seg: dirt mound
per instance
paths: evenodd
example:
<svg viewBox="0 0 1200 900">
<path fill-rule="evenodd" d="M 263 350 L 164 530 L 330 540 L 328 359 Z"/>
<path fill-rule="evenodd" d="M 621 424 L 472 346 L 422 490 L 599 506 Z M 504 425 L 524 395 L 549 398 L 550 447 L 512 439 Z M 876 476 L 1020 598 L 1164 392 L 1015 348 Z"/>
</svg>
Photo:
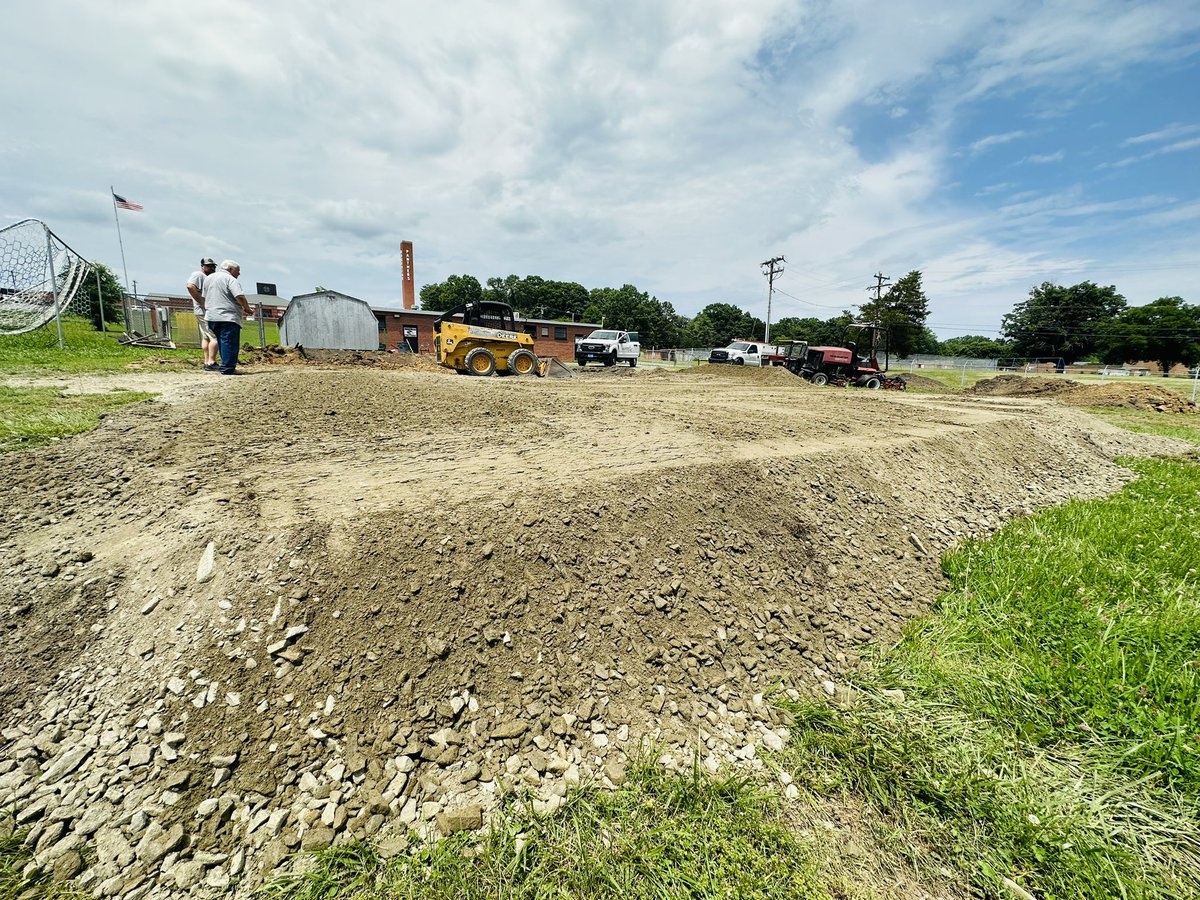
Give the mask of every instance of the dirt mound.
<svg viewBox="0 0 1200 900">
<path fill-rule="evenodd" d="M 677 376 L 690 379 L 730 381 L 736 380 L 764 384 L 788 384 L 792 385 L 807 384 L 803 380 L 785 368 L 777 366 L 762 367 L 704 363 L 700 365 L 678 371 Z"/>
<path fill-rule="evenodd" d="M 247 345 L 241 352 L 239 360 L 246 367 L 267 366 L 314 366 L 341 367 L 346 366 L 385 369 L 399 369 L 454 374 L 453 370 L 441 366 L 429 355 L 384 351 L 333 350 L 305 348 L 301 346 L 285 347 L 274 345 L 261 349 Z"/>
<path fill-rule="evenodd" d="M 993 396 L 1046 396 L 1077 407 L 1109 407 L 1139 409 L 1171 413 L 1195 413 L 1197 407 L 1184 396 L 1168 388 L 1150 383 L 1128 382 L 1101 384 L 1082 383 L 1070 380 L 1035 377 L 1027 378 L 1015 375 L 1003 375 L 974 384 L 972 391 L 977 394 Z"/>
<path fill-rule="evenodd" d="M 81 886 L 106 896 L 140 891 L 252 890 L 290 851 L 370 837 L 402 847 L 405 832 L 475 826 L 504 790 L 530 789 L 537 809 L 551 810 L 580 778 L 619 783 L 626 756 L 647 739 L 664 747 L 667 764 L 758 767 L 758 749 L 779 747 L 787 736 L 770 696 L 777 689 L 834 694 L 864 646 L 893 641 L 906 621 L 928 609 L 941 586 L 940 552 L 1039 506 L 1111 492 L 1131 477 L 1115 456 L 1176 447 L 1172 442 L 1119 432 L 1074 409 L 861 391 L 809 390 L 797 415 L 797 378 L 782 370 L 664 379 L 442 379 L 418 372 L 289 367 L 251 379 L 214 381 L 202 396 L 129 408 L 48 451 L 5 457 L 12 476 L 0 487 L 0 604 L 6 651 L 0 658 L 0 804 L 19 809 L 41 861 L 81 875 Z M 79 854 L 79 839 L 94 835 L 95 856 Z"/>
<path fill-rule="evenodd" d="M 936 379 L 917 374 L 903 373 L 902 376 L 907 384 L 907 390 L 923 393 L 940 394 L 957 394 L 957 390 Z"/>
<path fill-rule="evenodd" d="M 976 382 L 971 389 L 973 393 L 990 396 L 1034 396 L 1057 395 L 1071 390 L 1073 386 L 1078 386 L 1078 382 L 1040 377 L 1026 377 L 1018 375 L 1000 375 L 993 378 Z"/>
</svg>

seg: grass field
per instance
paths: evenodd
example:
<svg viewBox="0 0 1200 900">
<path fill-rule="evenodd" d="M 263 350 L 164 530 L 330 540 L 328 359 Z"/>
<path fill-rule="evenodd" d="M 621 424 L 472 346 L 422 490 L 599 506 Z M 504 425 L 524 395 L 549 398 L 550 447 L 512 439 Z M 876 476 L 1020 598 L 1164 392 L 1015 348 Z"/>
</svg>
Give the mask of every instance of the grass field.
<svg viewBox="0 0 1200 900">
<path fill-rule="evenodd" d="M 63 323 L 65 349 L 59 349 L 57 331 L 53 324 L 22 335 L 0 336 L 0 374 L 44 374 L 100 372 L 121 370 L 130 364 L 153 357 L 164 358 L 168 369 L 176 365 L 181 370 L 196 368 L 199 351 L 128 347 L 117 342 L 120 332 L 98 333 L 86 319 L 64 318 Z"/>
<path fill-rule="evenodd" d="M 796 707 L 795 741 L 784 762 L 795 778 L 817 797 L 856 799 L 875 811 L 882 835 L 905 835 L 915 856 L 935 845 L 941 862 L 962 873 L 986 896 L 1089 897 L 1194 897 L 1200 895 L 1200 595 L 1196 580 L 1200 550 L 1200 462 L 1188 459 L 1131 461 L 1140 478 L 1112 499 L 1069 504 L 1011 524 L 990 541 L 968 544 L 944 559 L 951 587 L 932 615 L 908 629 L 902 641 L 858 677 L 856 701 L 846 708 L 810 703 Z M 1157 426 L 1139 413 L 1107 411 L 1115 421 L 1200 442 L 1196 425 Z"/>
<path fill-rule="evenodd" d="M 53 387 L 14 388 L 0 385 L 0 453 L 23 449 L 29 449 L 52 442 L 64 436 L 88 430 L 96 425 L 105 414 L 127 404 L 151 398 L 154 394 L 121 390 L 102 393 L 67 395 Z"/>
</svg>

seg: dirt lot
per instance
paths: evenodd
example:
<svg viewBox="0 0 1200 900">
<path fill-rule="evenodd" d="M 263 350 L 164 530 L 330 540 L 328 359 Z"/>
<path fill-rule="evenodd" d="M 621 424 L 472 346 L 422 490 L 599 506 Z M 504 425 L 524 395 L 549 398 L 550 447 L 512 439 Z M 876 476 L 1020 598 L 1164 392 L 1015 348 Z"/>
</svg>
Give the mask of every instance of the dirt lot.
<svg viewBox="0 0 1200 900">
<path fill-rule="evenodd" d="M 395 850 L 404 832 L 477 826 L 502 790 L 526 788 L 549 810 L 581 778 L 620 782 L 625 758 L 647 739 L 665 746 L 667 763 L 753 767 L 787 736 L 770 695 L 786 689 L 836 696 L 863 646 L 894 640 L 905 621 L 928 610 L 940 587 L 939 553 L 1037 507 L 1114 491 L 1130 477 L 1116 455 L 1179 451 L 1177 443 L 1116 431 L 1080 411 L 1046 399 L 880 393 L 811 387 L 783 370 L 621 370 L 568 379 L 470 379 L 405 367 L 264 365 L 245 377 L 169 376 L 168 402 L 141 403 L 46 451 L 4 457 L 7 478 L 0 490 L 0 613 L 6 650 L 0 660 L 0 803 L 25 811 L 42 861 L 104 896 L 140 896 L 155 887 L 202 894 L 254 887 L 289 852 L 368 836 Z"/>
</svg>

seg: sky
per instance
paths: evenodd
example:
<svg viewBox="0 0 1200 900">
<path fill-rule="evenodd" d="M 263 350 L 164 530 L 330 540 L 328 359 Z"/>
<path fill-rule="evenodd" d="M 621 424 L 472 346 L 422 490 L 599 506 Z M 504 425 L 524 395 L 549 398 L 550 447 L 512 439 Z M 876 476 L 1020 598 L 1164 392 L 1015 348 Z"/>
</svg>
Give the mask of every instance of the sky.
<svg viewBox="0 0 1200 900">
<path fill-rule="evenodd" d="M 417 287 L 455 274 L 539 276 L 596 288 L 634 284 L 690 317 L 711 302 L 730 302 L 767 319 L 768 286 L 761 262 L 784 256 L 768 317 L 832 317 L 865 301 L 878 273 L 894 280 L 918 269 L 931 304 L 928 323 L 939 336 L 998 335 L 1002 317 L 1042 282 L 1112 284 L 1135 306 L 1169 295 L 1200 302 L 1200 6 L 1193 0 L 971 0 L 832 0 L 459 2 L 263 0 L 5 0 L 0 6 L 4 75 L 0 80 L 0 225 L 37 218 L 84 256 L 123 271 L 110 188 L 146 209 L 118 212 L 128 278 L 142 291 L 180 293 L 202 255 L 241 262 L 243 283 L 272 282 L 285 297 L 323 286 L 384 306 L 400 305 L 400 241 L 413 241 Z"/>
</svg>

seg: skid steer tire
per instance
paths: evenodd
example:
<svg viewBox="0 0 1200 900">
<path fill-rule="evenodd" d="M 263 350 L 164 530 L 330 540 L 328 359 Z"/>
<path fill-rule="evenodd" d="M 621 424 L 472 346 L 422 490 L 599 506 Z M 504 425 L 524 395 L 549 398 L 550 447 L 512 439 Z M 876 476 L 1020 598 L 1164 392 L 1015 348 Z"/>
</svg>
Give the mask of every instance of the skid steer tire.
<svg viewBox="0 0 1200 900">
<path fill-rule="evenodd" d="M 538 361 L 535 355 L 529 350 L 523 348 L 514 351 L 507 357 L 507 365 L 510 375 L 523 376 L 536 373 L 538 366 Z"/>
<path fill-rule="evenodd" d="M 496 370 L 496 358 L 487 348 L 477 347 L 469 352 L 466 356 L 465 361 L 466 372 L 470 375 L 484 377 L 491 376 Z"/>
<path fill-rule="evenodd" d="M 829 379 L 825 372 L 817 372 L 812 376 L 811 381 L 812 385 L 822 386 L 827 384 Z"/>
</svg>

